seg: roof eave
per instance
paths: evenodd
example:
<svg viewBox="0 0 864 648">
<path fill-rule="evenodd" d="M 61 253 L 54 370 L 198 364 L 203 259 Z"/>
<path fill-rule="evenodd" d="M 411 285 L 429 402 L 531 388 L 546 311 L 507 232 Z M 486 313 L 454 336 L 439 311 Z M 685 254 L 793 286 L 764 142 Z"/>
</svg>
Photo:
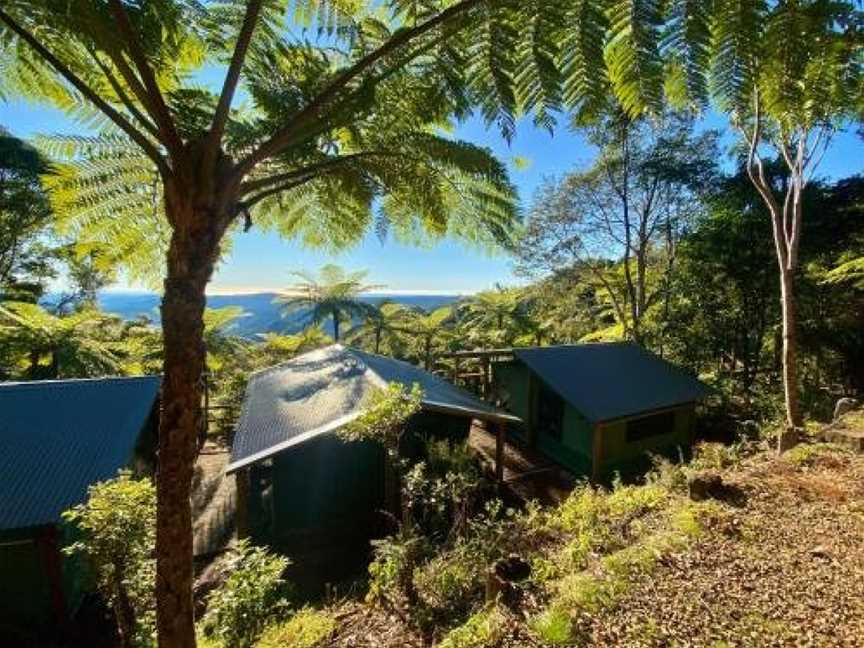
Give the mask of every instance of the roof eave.
<svg viewBox="0 0 864 648">
<path fill-rule="evenodd" d="M 335 431 L 346 425 L 360 416 L 366 410 L 359 410 L 351 414 L 336 419 L 326 424 L 263 450 L 231 463 L 225 469 L 225 473 L 230 474 L 264 460 L 297 445 L 304 443 L 324 434 Z M 520 423 L 523 421 L 518 417 L 504 413 L 489 412 L 432 401 L 422 400 L 421 405 L 424 410 L 457 415 L 502 423 Z"/>
</svg>

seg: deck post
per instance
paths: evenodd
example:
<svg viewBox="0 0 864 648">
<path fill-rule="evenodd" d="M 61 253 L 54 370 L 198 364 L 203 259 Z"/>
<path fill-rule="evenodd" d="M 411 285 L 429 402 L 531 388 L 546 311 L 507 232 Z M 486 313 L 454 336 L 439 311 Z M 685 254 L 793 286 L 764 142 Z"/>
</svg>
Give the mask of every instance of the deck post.
<svg viewBox="0 0 864 648">
<path fill-rule="evenodd" d="M 482 371 L 483 375 L 482 378 L 483 382 L 482 389 L 482 394 L 483 398 L 488 400 L 490 397 L 491 388 L 490 363 L 489 357 L 484 357 L 482 361 L 483 370 Z"/>
<path fill-rule="evenodd" d="M 504 480 L 504 449 L 506 438 L 506 425 L 503 421 L 499 421 L 496 426 L 496 441 L 495 466 L 496 480 L 501 484 Z"/>
<path fill-rule="evenodd" d="M 235 520 L 236 531 L 238 539 L 249 538 L 249 517 L 248 513 L 249 509 L 250 481 L 250 470 L 246 467 L 235 472 L 236 499 Z"/>
</svg>

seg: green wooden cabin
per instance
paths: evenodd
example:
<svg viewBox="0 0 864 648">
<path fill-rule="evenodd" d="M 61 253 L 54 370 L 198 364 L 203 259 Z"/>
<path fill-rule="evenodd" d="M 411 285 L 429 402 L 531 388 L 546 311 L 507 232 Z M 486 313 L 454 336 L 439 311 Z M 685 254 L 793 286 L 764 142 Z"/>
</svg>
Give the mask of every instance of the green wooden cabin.
<svg viewBox="0 0 864 648">
<path fill-rule="evenodd" d="M 62 512 L 86 500 L 89 485 L 114 477 L 119 469 L 129 468 L 138 473 L 152 473 L 155 451 L 160 381 L 158 377 L 92 379 L 0 383 L 0 520 L 0 645 L 29 645 L 32 641 L 57 639 L 65 634 L 89 585 L 82 562 L 62 555 L 61 548 L 69 542 L 70 528 L 60 520 Z"/>
<path fill-rule="evenodd" d="M 394 381 L 409 387 L 417 382 L 423 388 L 423 409 L 409 422 L 408 444 L 426 436 L 444 436 L 455 440 L 467 438 L 472 419 L 515 421 L 519 420 L 428 372 L 404 362 L 333 344 L 254 374 L 250 378 L 232 446 L 228 472 L 236 474 L 238 495 L 238 530 L 254 542 L 278 549 L 293 559 L 291 579 L 310 588 L 345 577 L 358 562 L 358 554 L 369 554 L 369 540 L 390 528 L 386 517 L 384 451 L 372 442 L 343 442 L 335 432 L 361 413 L 364 399 L 374 390 Z"/>
<path fill-rule="evenodd" d="M 645 468 L 649 453 L 672 454 L 689 451 L 695 423 L 695 404 L 709 394 L 709 388 L 685 371 L 634 344 L 612 343 L 513 349 L 511 358 L 492 363 L 493 394 L 500 405 L 523 420 L 523 424 L 509 431 L 577 475 L 604 480 L 616 471 L 625 474 Z"/>
</svg>

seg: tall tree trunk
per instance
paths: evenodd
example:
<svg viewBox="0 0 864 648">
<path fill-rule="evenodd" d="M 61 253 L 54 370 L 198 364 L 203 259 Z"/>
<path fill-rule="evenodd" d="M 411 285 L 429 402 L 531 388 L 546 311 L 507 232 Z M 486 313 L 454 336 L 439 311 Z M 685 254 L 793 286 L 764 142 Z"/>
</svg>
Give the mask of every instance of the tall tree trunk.
<svg viewBox="0 0 864 648">
<path fill-rule="evenodd" d="M 796 336 L 797 316 L 796 301 L 794 291 L 794 271 L 787 269 L 781 269 L 781 299 L 782 321 L 782 346 L 784 396 L 786 411 L 786 424 L 788 428 L 799 428 L 802 424 L 802 419 L 798 386 L 797 367 L 797 341 Z"/>
<path fill-rule="evenodd" d="M 337 344 L 339 341 L 339 313 L 334 312 L 332 316 L 334 333 L 334 340 Z"/>
<path fill-rule="evenodd" d="M 212 273 L 222 231 L 214 214 L 202 212 L 199 208 L 174 206 L 182 213 L 169 213 L 174 229 L 168 254 L 167 275 L 161 309 L 164 350 L 164 371 L 162 387 L 157 482 L 157 620 L 159 645 L 168 648 L 191 648 L 195 646 L 194 616 L 192 602 L 193 560 L 192 524 L 190 505 L 191 484 L 197 449 L 197 437 L 202 425 L 202 383 L 205 361 L 204 329 L 205 287 Z M 194 201 L 184 201 L 186 206 Z"/>
</svg>

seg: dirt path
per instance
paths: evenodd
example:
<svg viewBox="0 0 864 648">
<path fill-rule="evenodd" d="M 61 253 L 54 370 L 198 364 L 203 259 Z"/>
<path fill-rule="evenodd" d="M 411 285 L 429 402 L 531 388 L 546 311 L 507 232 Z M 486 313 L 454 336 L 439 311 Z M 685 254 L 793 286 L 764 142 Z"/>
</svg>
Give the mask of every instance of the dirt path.
<svg viewBox="0 0 864 648">
<path fill-rule="evenodd" d="M 236 504 L 236 493 L 234 479 L 225 475 L 224 470 L 228 462 L 228 450 L 208 443 L 200 454 L 196 463 L 196 474 L 192 500 L 193 522 L 193 544 L 195 556 L 207 555 L 220 550 L 228 543 L 234 531 L 234 515 Z"/>
</svg>

